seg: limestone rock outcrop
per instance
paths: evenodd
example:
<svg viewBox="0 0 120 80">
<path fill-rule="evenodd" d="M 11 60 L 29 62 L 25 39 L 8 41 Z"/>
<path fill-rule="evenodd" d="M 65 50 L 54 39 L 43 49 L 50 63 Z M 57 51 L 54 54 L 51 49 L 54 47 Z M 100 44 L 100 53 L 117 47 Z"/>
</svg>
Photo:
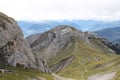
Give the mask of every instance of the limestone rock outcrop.
<svg viewBox="0 0 120 80">
<path fill-rule="evenodd" d="M 15 66 L 18 64 L 24 65 L 26 67 L 30 67 L 34 68 L 36 67 L 36 63 L 35 60 L 34 55 L 33 55 L 29 45 L 25 39 L 24 38 L 22 31 L 18 26 L 15 20 L 10 17 L 9 17 L 2 13 L 0 13 L 0 66 L 6 65 L 10 65 Z"/>
</svg>

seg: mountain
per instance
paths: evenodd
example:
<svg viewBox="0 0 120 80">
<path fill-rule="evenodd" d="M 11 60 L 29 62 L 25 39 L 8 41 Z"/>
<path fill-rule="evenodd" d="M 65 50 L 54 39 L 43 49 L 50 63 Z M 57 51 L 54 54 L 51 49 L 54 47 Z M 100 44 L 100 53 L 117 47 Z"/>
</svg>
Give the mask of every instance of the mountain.
<svg viewBox="0 0 120 80">
<path fill-rule="evenodd" d="M 110 79 L 119 80 L 120 78 L 120 59 L 119 52 L 115 49 L 113 49 L 117 47 L 110 44 L 106 39 L 98 37 L 95 33 L 89 32 L 84 32 L 80 31 L 73 27 L 68 25 L 60 25 L 49 30 L 41 33 L 34 34 L 29 36 L 25 39 L 21 29 L 20 29 L 15 20 L 2 13 L 0 13 L 0 80 L 100 80 L 98 79 L 105 80 L 112 80 Z M 36 29 L 40 29 L 38 28 L 36 27 Z M 119 47 L 119 45 L 116 46 Z"/>
<path fill-rule="evenodd" d="M 120 21 L 115 21 L 107 22 L 103 21 L 89 20 L 55 20 L 57 21 L 51 20 L 46 20 L 44 21 L 18 21 L 18 24 L 22 29 L 25 35 L 26 36 L 37 33 L 40 33 L 48 30 L 55 27 L 55 26 L 62 25 L 69 25 L 74 27 L 79 30 L 86 31 L 95 31 L 107 28 L 120 27 L 119 24 L 120 26 Z"/>
<path fill-rule="evenodd" d="M 105 38 L 111 42 L 115 43 L 120 42 L 120 27 L 117 27 L 113 28 L 108 28 L 96 31 L 95 33 L 96 33 L 100 36 L 104 38 Z"/>
<path fill-rule="evenodd" d="M 41 80 L 45 79 L 44 80 L 48 79 L 49 80 L 53 80 L 53 78 L 50 74 L 46 74 L 42 72 L 40 72 L 42 66 L 46 65 L 42 63 L 39 63 L 42 65 L 38 67 L 36 63 L 36 60 L 34 54 L 33 54 L 29 44 L 28 43 L 24 37 L 23 34 L 22 30 L 21 30 L 17 24 L 17 22 L 15 20 L 0 12 L 0 77 L 1 75 L 0 80 L 36 80 L 40 79 Z M 46 69 L 43 67 L 42 70 Z M 40 61 L 42 62 L 42 60 Z"/>
<path fill-rule="evenodd" d="M 116 74 L 118 72 L 120 65 L 119 66 L 120 59 L 118 55 L 116 53 L 109 45 L 110 43 L 108 42 L 103 38 L 98 37 L 96 34 L 89 32 L 83 32 L 76 29 L 71 26 L 65 25 L 60 25 L 43 33 L 34 34 L 29 36 L 26 38 L 29 43 L 31 48 L 32 48 L 33 53 L 35 56 L 36 57 L 38 66 L 40 66 L 40 64 L 41 60 L 45 60 L 42 62 L 48 64 L 48 69 L 54 74 L 52 74 L 55 78 L 55 80 L 98 80 L 102 75 L 103 76 L 107 75 L 109 79 L 109 80 L 115 76 L 115 72 Z M 117 78 L 114 80 L 119 80 L 119 76 L 117 74 L 116 76 Z M 111 74 L 113 75 L 110 79 L 109 74 Z M 102 77 L 101 80 L 105 80 L 104 77 Z"/>
</svg>

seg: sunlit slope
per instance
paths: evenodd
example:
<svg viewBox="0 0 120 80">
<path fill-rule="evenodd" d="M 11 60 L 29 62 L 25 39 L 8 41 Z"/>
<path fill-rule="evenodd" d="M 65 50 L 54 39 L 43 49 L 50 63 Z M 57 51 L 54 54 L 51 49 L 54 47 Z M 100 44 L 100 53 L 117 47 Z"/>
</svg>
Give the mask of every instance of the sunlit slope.
<svg viewBox="0 0 120 80">
<path fill-rule="evenodd" d="M 112 72 L 116 72 L 119 68 L 119 61 L 120 63 L 119 57 L 114 50 L 113 50 L 108 47 L 109 43 L 104 39 L 99 37 L 95 34 L 90 32 L 84 32 L 77 30 L 74 28 L 70 26 L 66 25 L 61 25 L 63 26 L 58 26 L 46 32 L 40 34 L 34 35 L 32 35 L 27 38 L 36 57 L 36 58 L 38 61 L 42 59 L 46 62 L 49 70 L 53 73 L 57 74 L 62 77 L 68 78 L 69 79 L 82 80 L 86 80 L 89 76 L 102 73 L 102 74 Z M 32 38 L 33 36 L 34 38 L 34 39 Z"/>
</svg>

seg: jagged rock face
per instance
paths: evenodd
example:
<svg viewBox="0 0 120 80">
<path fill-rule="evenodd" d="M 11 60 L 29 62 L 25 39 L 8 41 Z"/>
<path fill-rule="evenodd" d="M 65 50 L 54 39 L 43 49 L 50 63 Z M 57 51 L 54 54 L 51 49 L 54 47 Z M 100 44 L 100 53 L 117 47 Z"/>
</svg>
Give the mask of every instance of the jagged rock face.
<svg viewBox="0 0 120 80">
<path fill-rule="evenodd" d="M 16 22 L 16 21 L 11 18 L 7 16 L 2 13 L 0 13 L 0 64 L 5 65 L 3 64 L 9 65 L 16 66 L 16 64 L 21 64 L 27 67 L 35 67 L 35 60 L 34 55 L 33 55 L 29 46 L 29 45 L 24 38 L 23 34 L 21 30 L 18 26 Z"/>
<path fill-rule="evenodd" d="M 36 58 L 36 60 L 40 70 L 42 70 L 44 72 L 51 72 L 51 71 L 48 66 L 47 63 L 48 60 L 53 57 L 53 55 L 56 55 L 57 50 L 58 51 L 66 45 L 64 44 L 66 44 L 70 41 L 70 37 L 71 39 L 73 35 L 72 32 L 71 28 L 66 26 L 61 26 L 63 27 L 56 27 L 56 28 L 46 32 L 42 34 L 30 35 L 32 36 L 27 37 L 27 39 L 33 51 Z M 52 53 L 53 53 L 52 56 L 51 53 Z"/>
<path fill-rule="evenodd" d="M 55 53 L 65 46 L 65 44 L 66 44 L 72 39 L 74 35 L 71 27 L 65 26 L 60 26 L 62 27 L 57 27 L 53 29 L 50 29 L 52 30 L 46 32 L 42 34 L 39 34 L 39 37 L 37 33 L 37 35 L 32 35 L 27 37 L 28 42 L 29 42 L 32 49 L 33 49 L 34 53 L 41 53 L 39 54 L 36 54 L 37 58 L 38 56 L 39 55 L 41 56 L 39 57 L 42 57 L 46 59 L 50 59 L 52 57 L 51 53 L 55 54 L 53 53 Z M 33 37 L 35 38 L 32 38 Z"/>
</svg>

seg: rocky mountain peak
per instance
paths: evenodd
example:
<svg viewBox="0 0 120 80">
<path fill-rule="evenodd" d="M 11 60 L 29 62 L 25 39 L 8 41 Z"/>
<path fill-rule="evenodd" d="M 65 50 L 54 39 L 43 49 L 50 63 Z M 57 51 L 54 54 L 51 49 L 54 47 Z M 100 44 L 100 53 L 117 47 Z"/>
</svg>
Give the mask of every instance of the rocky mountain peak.
<svg viewBox="0 0 120 80">
<path fill-rule="evenodd" d="M 48 44 L 53 44 L 54 45 L 54 47 L 58 48 L 58 46 L 55 46 L 56 45 L 60 44 L 58 45 L 60 46 L 61 45 L 62 46 L 68 42 L 73 36 L 81 35 L 82 38 L 83 36 L 83 32 L 77 30 L 71 26 L 65 25 L 60 25 L 50 30 L 43 33 L 31 35 L 27 37 L 27 39 L 31 47 L 35 52 L 37 48 L 38 50 L 40 46 L 41 47 L 44 47 L 50 45 Z"/>
<path fill-rule="evenodd" d="M 68 25 L 59 25 L 57 26 L 53 29 L 51 30 L 57 31 L 61 31 L 66 32 L 64 31 L 70 32 L 74 30 L 77 30 L 73 27 Z"/>
</svg>

